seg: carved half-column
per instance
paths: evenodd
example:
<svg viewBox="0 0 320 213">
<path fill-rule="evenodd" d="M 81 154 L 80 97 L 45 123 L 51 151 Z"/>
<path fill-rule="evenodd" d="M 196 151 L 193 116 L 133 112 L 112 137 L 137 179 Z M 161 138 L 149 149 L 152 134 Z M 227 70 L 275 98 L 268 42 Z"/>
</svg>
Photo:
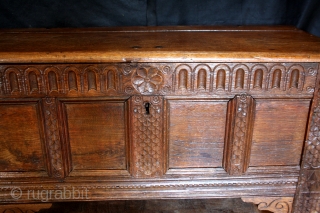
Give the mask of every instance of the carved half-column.
<svg viewBox="0 0 320 213">
<path fill-rule="evenodd" d="M 136 177 L 157 177 L 163 175 L 163 137 L 162 133 L 163 115 L 163 98 L 160 96 L 133 96 L 130 101 L 130 114 L 131 123 L 130 121 L 131 137 L 131 146 L 132 150 L 131 155 L 131 174 Z"/>
<path fill-rule="evenodd" d="M 257 204 L 258 205 L 258 209 L 262 211 L 268 211 L 276 213 L 291 213 L 292 211 L 292 207 L 293 197 L 242 197 L 241 199 L 245 202 Z"/>
<path fill-rule="evenodd" d="M 48 172 L 50 176 L 58 178 L 62 178 L 65 176 L 63 164 L 62 152 L 61 139 L 59 129 L 58 115 L 56 99 L 47 97 L 48 98 L 43 98 L 43 104 L 44 122 L 46 142 L 46 147 L 48 163 Z"/>
<path fill-rule="evenodd" d="M 224 152 L 224 156 L 223 165 L 225 170 L 231 175 L 240 175 L 246 172 L 249 164 L 251 145 L 254 116 L 255 103 L 253 98 L 250 95 L 242 94 L 240 95 L 236 95 L 228 104 L 227 122 L 226 129 L 226 138 Z"/>
</svg>

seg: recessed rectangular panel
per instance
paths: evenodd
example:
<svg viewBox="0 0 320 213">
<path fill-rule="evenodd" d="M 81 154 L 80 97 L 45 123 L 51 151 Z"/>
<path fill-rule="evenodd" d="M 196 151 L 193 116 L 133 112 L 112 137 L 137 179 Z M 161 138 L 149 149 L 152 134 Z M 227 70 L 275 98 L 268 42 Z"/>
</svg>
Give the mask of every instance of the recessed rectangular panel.
<svg viewBox="0 0 320 213">
<path fill-rule="evenodd" d="M 72 165 L 74 170 L 91 170 L 126 169 L 126 135 L 125 102 L 119 101 L 90 101 L 86 102 L 66 102 L 65 107 L 67 116 L 68 134 L 70 143 L 71 151 Z"/>
<path fill-rule="evenodd" d="M 200 167 L 204 168 L 213 167 L 221 167 L 222 163 L 224 142 L 227 105 L 227 101 L 218 101 L 206 100 L 202 101 L 178 100 L 170 100 L 167 107 L 168 111 L 168 132 L 169 154 L 169 168 L 185 168 Z"/>
<path fill-rule="evenodd" d="M 0 171 L 41 171 L 45 169 L 42 146 L 41 128 L 39 120 L 40 115 L 38 102 L 29 102 L 25 103 L 0 103 Z"/>
<path fill-rule="evenodd" d="M 250 161 L 250 166 L 260 166 L 283 165 L 299 165 L 303 146 L 306 128 L 310 102 L 309 100 L 262 100 L 256 99 L 256 111 L 253 131 L 252 146 Z"/>
</svg>

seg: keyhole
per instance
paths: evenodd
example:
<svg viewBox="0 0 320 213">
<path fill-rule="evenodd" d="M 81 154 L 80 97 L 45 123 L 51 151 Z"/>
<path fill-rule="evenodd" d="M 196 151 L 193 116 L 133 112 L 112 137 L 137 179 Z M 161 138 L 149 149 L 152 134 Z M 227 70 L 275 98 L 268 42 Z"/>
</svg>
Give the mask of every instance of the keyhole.
<svg viewBox="0 0 320 213">
<path fill-rule="evenodd" d="M 150 114 L 150 110 L 149 112 L 150 107 L 150 103 L 146 102 L 148 103 L 145 103 L 146 114 L 148 114 L 146 115 Z"/>
</svg>

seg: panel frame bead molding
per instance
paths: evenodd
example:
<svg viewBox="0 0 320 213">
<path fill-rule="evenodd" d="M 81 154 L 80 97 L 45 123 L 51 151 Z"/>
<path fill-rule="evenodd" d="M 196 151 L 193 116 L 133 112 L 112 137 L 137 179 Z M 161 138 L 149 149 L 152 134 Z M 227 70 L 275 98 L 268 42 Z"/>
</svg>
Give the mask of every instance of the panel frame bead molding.
<svg viewBox="0 0 320 213">
<path fill-rule="evenodd" d="M 85 200 L 72 197 L 53 196 L 59 191 L 86 192 L 85 201 L 145 199 L 164 199 L 241 198 L 246 202 L 258 204 L 258 209 L 276 212 L 315 213 L 320 211 L 320 39 L 291 27 L 143 27 L 88 29 L 54 29 L 0 30 L 0 204 L 13 205 L 6 207 L 19 211 L 13 204 L 41 203 L 40 199 L 29 193 L 49 192 L 48 203 Z"/>
</svg>

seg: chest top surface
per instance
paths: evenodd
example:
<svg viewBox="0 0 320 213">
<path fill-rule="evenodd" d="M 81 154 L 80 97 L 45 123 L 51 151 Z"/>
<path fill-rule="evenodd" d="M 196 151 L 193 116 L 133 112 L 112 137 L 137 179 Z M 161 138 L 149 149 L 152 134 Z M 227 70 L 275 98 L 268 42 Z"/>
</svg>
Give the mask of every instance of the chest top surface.
<svg viewBox="0 0 320 213">
<path fill-rule="evenodd" d="M 34 29 L 0 30 L 0 63 L 79 63 L 83 62 L 90 63 L 125 62 L 320 62 L 320 39 L 295 28 L 291 27 L 248 27 L 136 27 L 114 28 L 68 29 Z"/>
</svg>

